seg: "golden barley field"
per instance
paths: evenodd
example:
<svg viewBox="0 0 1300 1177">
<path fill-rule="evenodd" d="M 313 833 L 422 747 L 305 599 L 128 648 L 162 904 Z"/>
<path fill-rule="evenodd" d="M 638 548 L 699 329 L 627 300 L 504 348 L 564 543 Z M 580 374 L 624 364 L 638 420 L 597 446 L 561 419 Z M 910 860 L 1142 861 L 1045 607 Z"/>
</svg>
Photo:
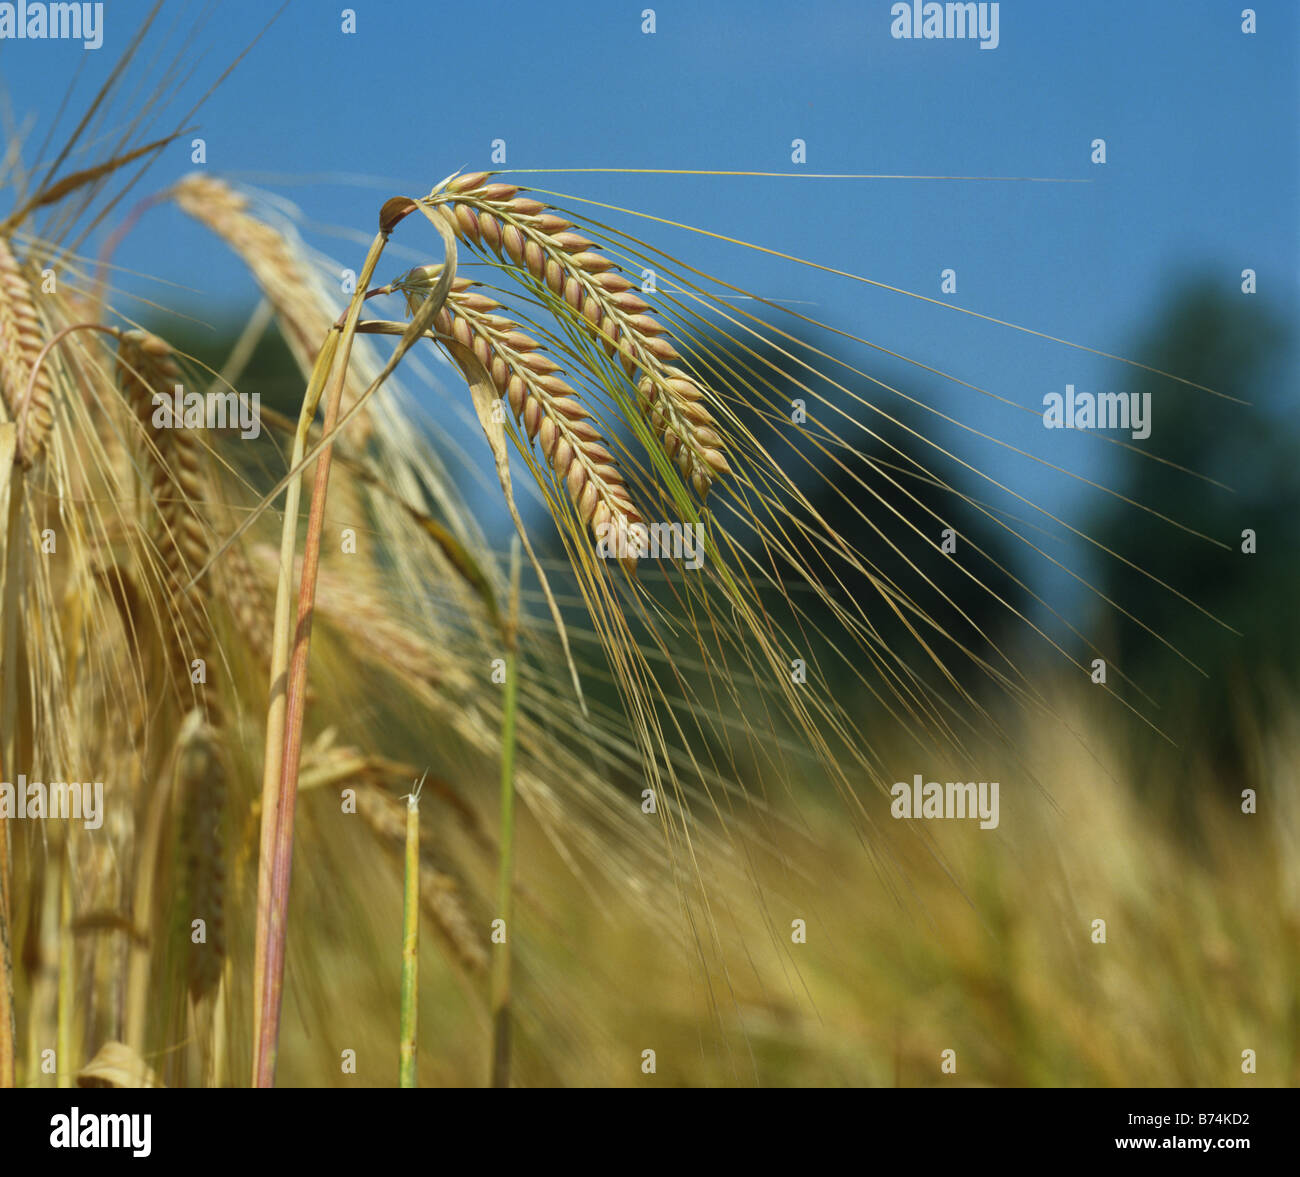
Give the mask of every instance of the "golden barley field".
<svg viewBox="0 0 1300 1177">
<path fill-rule="evenodd" d="M 373 174 L 339 183 L 356 215 L 325 230 L 324 181 L 285 191 L 218 165 L 231 139 L 203 100 L 274 89 L 265 45 L 320 15 L 240 12 L 248 59 L 194 62 L 212 27 L 169 26 L 161 4 L 104 43 L 119 64 L 93 86 L 9 96 L 57 130 L 9 116 L 0 172 L 0 541 L 0 1087 L 1257 1087 L 1300 1083 L 1300 698 L 1296 676 L 1294 419 L 1269 399 L 1294 361 L 1286 298 L 1248 302 L 1205 273 L 1181 273 L 1138 321 L 1084 339 L 1039 320 L 1001 314 L 996 295 L 943 295 L 889 276 L 849 224 L 893 181 L 949 182 L 835 167 L 803 180 L 799 145 L 785 167 L 651 168 L 661 140 L 628 141 L 616 167 L 545 172 L 425 144 L 391 168 L 422 179 L 409 191 Z M 284 86 L 284 127 L 307 127 L 308 93 Z M 1074 196 L 1064 164 L 1039 180 L 1049 202 Z M 775 237 L 751 241 L 750 204 L 765 205 Z M 202 101 L 171 101 L 193 67 Z M 235 303 L 212 294 L 216 273 L 234 274 Z M 642 13 L 635 51 L 663 33 Z"/>
</svg>

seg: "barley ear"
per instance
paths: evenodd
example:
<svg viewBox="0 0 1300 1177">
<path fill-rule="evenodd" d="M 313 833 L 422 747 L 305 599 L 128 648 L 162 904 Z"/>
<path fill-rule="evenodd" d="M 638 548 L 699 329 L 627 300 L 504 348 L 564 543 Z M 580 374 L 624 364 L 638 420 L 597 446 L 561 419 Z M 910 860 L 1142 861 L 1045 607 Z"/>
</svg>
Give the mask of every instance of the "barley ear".
<svg viewBox="0 0 1300 1177">
<path fill-rule="evenodd" d="M 576 320 L 618 361 L 637 391 L 640 406 L 667 454 L 701 498 L 707 494 L 716 478 L 732 473 L 712 414 L 705 402 L 705 389 L 682 365 L 681 355 L 665 336 L 665 329 L 614 263 L 586 239 L 571 231 L 573 224 L 539 201 L 520 196 L 517 186 L 488 182 L 487 174 L 479 173 L 455 178 L 427 198 L 452 229 L 475 250 L 492 253 L 530 275 L 570 308 Z"/>
<path fill-rule="evenodd" d="M 25 393 L 42 348 L 42 329 L 32 296 L 32 288 L 8 240 L 0 236 L 0 395 L 11 420 L 20 420 L 18 462 L 24 468 L 32 465 L 40 453 L 53 423 L 53 393 L 51 375 L 44 365 L 38 373 L 29 398 Z"/>
<path fill-rule="evenodd" d="M 158 336 L 138 330 L 121 334 L 118 352 L 118 379 L 124 398 L 136 417 L 144 465 L 149 474 L 149 533 L 159 567 L 152 579 L 158 582 L 164 603 L 160 639 L 165 678 L 176 703 L 184 711 L 197 706 L 194 735 L 186 743 L 177 768 L 177 789 L 181 815 L 181 838 L 191 919 L 202 919 L 207 932 L 204 942 L 191 945 L 189 983 L 195 997 L 209 993 L 220 979 L 225 954 L 223 817 L 226 779 L 217 736 L 223 718 L 215 691 L 192 681 L 192 667 L 200 661 L 212 672 L 215 652 L 204 587 L 190 584 L 192 576 L 209 558 L 212 544 L 199 508 L 208 498 L 202 464 L 202 446 L 194 431 L 172 417 L 173 391 L 181 382 L 181 372 L 170 346 Z M 160 414 L 163 426 L 153 426 Z"/>
<path fill-rule="evenodd" d="M 473 290 L 474 282 L 457 278 L 433 327 L 471 385 L 475 374 L 465 368 L 460 347 L 472 352 L 499 398 L 505 400 L 530 441 L 537 442 L 584 526 L 600 538 L 606 526 L 626 526 L 640 519 L 618 467 L 575 389 L 563 378 L 559 366 L 513 321 L 495 312 L 501 304 Z M 393 284 L 406 295 L 412 313 L 427 294 L 441 267 L 413 269 Z"/>
</svg>

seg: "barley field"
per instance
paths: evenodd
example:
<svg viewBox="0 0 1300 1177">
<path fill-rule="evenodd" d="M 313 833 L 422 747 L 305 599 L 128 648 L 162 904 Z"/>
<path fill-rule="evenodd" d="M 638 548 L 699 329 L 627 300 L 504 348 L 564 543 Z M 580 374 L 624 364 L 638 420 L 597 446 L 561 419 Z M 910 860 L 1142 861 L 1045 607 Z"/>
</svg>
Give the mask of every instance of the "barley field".
<svg viewBox="0 0 1300 1177">
<path fill-rule="evenodd" d="M 514 5 L 508 45 L 489 45 L 471 10 L 429 20 L 418 6 L 82 5 L 77 29 L 0 24 L 0 551 L 0 1087 L 1289 1087 L 1300 1083 L 1300 627 L 1296 621 L 1297 184 L 1295 13 L 1269 12 L 1265 31 L 1213 2 L 1104 12 L 1107 32 L 993 3 L 969 26 L 931 26 L 907 4 L 628 9 L 564 2 L 553 11 Z M 1151 105 L 1163 54 L 1187 71 L 1171 85 L 1184 116 Z M 1044 59 L 1066 72 L 1072 98 L 1046 94 Z M 1230 97 L 1207 98 L 1195 78 L 1208 61 Z"/>
</svg>

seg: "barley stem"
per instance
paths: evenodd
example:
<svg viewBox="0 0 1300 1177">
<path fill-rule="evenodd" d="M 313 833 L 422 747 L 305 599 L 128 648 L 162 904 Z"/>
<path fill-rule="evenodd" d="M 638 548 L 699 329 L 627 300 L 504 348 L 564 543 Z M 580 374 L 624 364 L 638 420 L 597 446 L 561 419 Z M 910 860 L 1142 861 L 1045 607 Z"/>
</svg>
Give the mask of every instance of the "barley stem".
<svg viewBox="0 0 1300 1177">
<path fill-rule="evenodd" d="M 286 686 L 285 733 L 281 760 L 271 865 L 269 918 L 267 922 L 261 993 L 261 1012 L 255 1069 L 255 1086 L 273 1087 L 281 1008 L 298 771 L 304 716 L 306 676 L 324 520 L 324 507 L 333 450 L 329 444 L 322 449 L 316 468 L 297 602 L 297 618 Z M 343 328 L 339 359 L 331 382 L 324 424 L 325 435 L 330 435 L 336 423 L 356 325 L 368 286 L 387 239 L 382 232 L 373 241 Z"/>
<path fill-rule="evenodd" d="M 408 797 L 405 828 L 405 857 L 401 997 L 401 1033 L 399 1067 L 399 1086 L 403 1088 L 417 1087 L 419 952 L 420 837 L 419 830 L 419 797 L 422 780 Z"/>
<path fill-rule="evenodd" d="M 279 790 L 286 707 L 285 683 L 289 658 L 293 571 L 301 493 L 301 473 L 287 483 L 273 629 L 261 812 L 258 889 L 254 971 L 254 1085 L 260 1060 L 260 1035 L 266 950 L 271 907 L 271 873 L 279 806 Z M 338 339 L 338 330 L 331 329 L 322 344 L 305 394 L 290 460 L 291 470 L 299 464 L 305 450 L 310 427 L 335 358 Z"/>
<path fill-rule="evenodd" d="M 518 626 L 521 556 L 519 540 L 516 536 L 512 542 L 509 610 L 506 628 L 506 672 L 501 755 L 498 913 L 505 926 L 505 942 L 498 947 L 492 971 L 492 1040 L 490 1085 L 494 1088 L 508 1088 L 510 1065 L 510 995 L 513 930 L 512 921 L 515 815 L 514 765 L 516 720 L 518 693 Z"/>
<path fill-rule="evenodd" d="M 411 201 L 396 197 L 381 210 L 381 228 L 371 245 L 354 294 L 343 321 L 337 347 L 341 353 L 330 384 L 317 463 L 298 594 L 297 621 L 287 675 L 283 749 L 280 759 L 277 804 L 263 814 L 273 822 L 269 904 L 262 941 L 265 945 L 256 987 L 260 1010 L 254 1054 L 254 1086 L 273 1086 L 282 998 L 287 913 L 292 864 L 293 828 L 304 719 L 306 680 L 334 433 L 361 408 L 365 400 L 397 366 L 405 352 L 419 339 L 442 304 L 455 269 L 455 244 L 449 232 L 439 227 L 447 249 L 448 281 L 415 319 L 377 379 L 340 419 L 340 407 L 358 320 L 376 268 L 394 226 L 417 206 Z"/>
<path fill-rule="evenodd" d="M 371 245 L 332 349 L 341 351 L 326 401 L 321 443 L 291 469 L 285 483 L 292 486 L 307 460 L 318 457 L 298 592 L 298 616 L 285 684 L 285 703 L 278 723 L 284 739 L 275 740 L 270 713 L 266 738 L 266 777 L 273 773 L 278 744 L 278 788 L 270 790 L 264 777 L 262 859 L 259 865 L 259 905 L 261 901 L 261 869 L 270 861 L 265 910 L 257 912 L 256 1004 L 252 1083 L 257 1087 L 273 1087 L 285 971 L 285 951 L 299 762 L 302 755 L 304 710 L 307 699 L 307 662 L 311 652 L 312 618 L 315 603 L 334 433 L 345 425 L 397 366 L 441 309 L 456 268 L 456 239 L 440 223 L 437 227 L 447 251 L 447 281 L 411 321 L 411 327 L 374 381 L 339 420 L 339 411 L 357 324 L 377 266 L 396 224 L 418 207 L 411 199 L 394 197 L 380 210 L 380 230 Z M 283 545 L 276 606 L 277 622 L 287 599 Z M 292 568 L 292 536 L 287 551 Z M 306 415 L 299 428 L 312 421 Z"/>
<path fill-rule="evenodd" d="M 3 658 L 0 662 L 0 703 L 4 735 L 0 755 L 0 765 L 11 775 L 16 773 L 18 688 L 17 678 L 18 619 L 22 612 L 20 598 L 24 475 L 18 465 L 10 467 L 9 501 L 5 546 Z M 15 1082 L 15 1031 L 12 951 L 10 933 L 9 855 L 8 823 L 0 820 L 0 968 L 4 972 L 0 982 L 0 1089 L 13 1087 Z"/>
<path fill-rule="evenodd" d="M 57 1084 L 58 1088 L 72 1088 L 75 1069 L 73 1065 L 73 1006 L 75 990 L 75 943 L 71 925 L 73 916 L 71 844 L 66 841 L 58 855 L 60 875 L 59 958 L 57 1001 L 57 1032 L 56 1036 Z"/>
</svg>

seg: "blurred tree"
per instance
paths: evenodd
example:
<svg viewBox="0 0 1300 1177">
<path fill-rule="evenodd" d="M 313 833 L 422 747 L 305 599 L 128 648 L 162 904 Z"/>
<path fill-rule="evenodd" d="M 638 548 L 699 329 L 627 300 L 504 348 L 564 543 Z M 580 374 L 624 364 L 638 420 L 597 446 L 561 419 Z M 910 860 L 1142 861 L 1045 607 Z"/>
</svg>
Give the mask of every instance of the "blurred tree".
<svg viewBox="0 0 1300 1177">
<path fill-rule="evenodd" d="M 1226 550 L 1154 521 L 1137 529 L 1132 509 L 1113 501 L 1095 514 L 1087 530 L 1099 540 L 1182 593 L 1240 633 L 1234 633 L 1118 561 L 1108 561 L 1101 572 L 1099 588 L 1145 622 L 1206 672 L 1204 678 L 1133 621 L 1110 611 L 1102 622 L 1113 635 L 1124 665 L 1161 704 L 1154 720 L 1180 743 L 1202 747 L 1227 766 L 1241 764 L 1251 734 L 1276 706 L 1286 703 L 1297 682 L 1300 630 L 1293 613 L 1300 572 L 1300 552 L 1294 540 L 1300 493 L 1296 467 L 1300 435 L 1294 419 L 1295 381 L 1279 388 L 1269 382 L 1290 367 L 1292 338 L 1264 302 L 1223 294 L 1217 283 L 1189 283 L 1133 353 L 1146 363 L 1251 403 L 1236 404 L 1144 372 L 1128 390 L 1152 395 L 1153 425 L 1149 448 L 1160 457 L 1226 484 L 1234 493 L 1209 486 L 1165 464 L 1127 453 L 1107 483 L 1121 492 L 1225 544 Z M 1254 532 L 1257 552 L 1243 552 L 1243 530 Z"/>
</svg>

